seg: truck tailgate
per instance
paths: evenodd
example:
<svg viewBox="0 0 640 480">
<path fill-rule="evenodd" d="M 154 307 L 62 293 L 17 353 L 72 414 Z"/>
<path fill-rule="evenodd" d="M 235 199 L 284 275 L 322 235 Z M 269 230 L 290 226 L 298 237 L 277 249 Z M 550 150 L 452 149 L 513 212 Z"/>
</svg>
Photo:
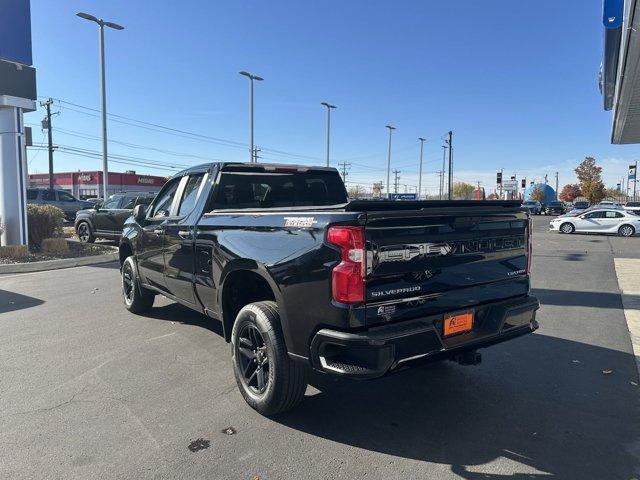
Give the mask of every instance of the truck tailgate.
<svg viewBox="0 0 640 480">
<path fill-rule="evenodd" d="M 460 310 L 482 304 L 528 294 L 529 280 L 527 267 L 529 224 L 527 214 L 513 204 L 506 204 L 491 206 L 484 202 L 476 205 L 447 206 L 410 210 L 366 211 L 365 233 L 366 239 L 366 279 L 365 304 L 367 325 L 377 324 Z"/>
</svg>

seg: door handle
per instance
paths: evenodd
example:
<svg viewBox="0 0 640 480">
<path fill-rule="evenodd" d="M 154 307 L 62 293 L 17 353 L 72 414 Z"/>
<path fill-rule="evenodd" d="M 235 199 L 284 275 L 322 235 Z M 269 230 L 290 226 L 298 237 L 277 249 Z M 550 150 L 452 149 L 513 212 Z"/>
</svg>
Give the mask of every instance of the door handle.
<svg viewBox="0 0 640 480">
<path fill-rule="evenodd" d="M 188 230 L 182 230 L 178 231 L 178 236 L 183 239 L 190 239 L 191 237 L 191 232 Z"/>
<path fill-rule="evenodd" d="M 156 229 L 152 231 L 154 232 L 152 233 L 159 235 L 164 233 L 164 230 L 162 229 Z"/>
</svg>

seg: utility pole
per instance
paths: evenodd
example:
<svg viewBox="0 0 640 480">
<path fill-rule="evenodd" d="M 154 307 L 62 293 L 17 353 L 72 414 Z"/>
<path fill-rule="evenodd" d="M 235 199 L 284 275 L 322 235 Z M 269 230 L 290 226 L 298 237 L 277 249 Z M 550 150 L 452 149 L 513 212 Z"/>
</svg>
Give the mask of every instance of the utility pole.
<svg viewBox="0 0 640 480">
<path fill-rule="evenodd" d="M 385 127 L 389 129 L 388 150 L 388 155 L 387 176 L 387 195 L 389 194 L 390 190 L 390 174 L 391 152 L 391 146 L 392 132 L 396 128 L 390 125 L 386 125 Z"/>
<path fill-rule="evenodd" d="M 444 175 L 444 171 L 440 171 L 436 173 L 438 173 L 439 181 L 439 199 L 442 200 L 443 198 L 443 189 Z"/>
<path fill-rule="evenodd" d="M 449 160 L 449 166 L 448 189 L 448 199 L 451 200 L 452 198 L 453 174 L 453 144 L 452 146 L 453 138 L 453 132 L 449 130 L 448 134 L 448 138 Z"/>
<path fill-rule="evenodd" d="M 398 193 L 398 189 L 399 175 L 397 175 L 401 172 L 399 170 L 395 170 L 393 171 L 394 175 L 394 193 Z"/>
<path fill-rule="evenodd" d="M 423 151 L 424 143 L 427 139 L 420 137 L 418 139 L 420 142 L 420 158 L 419 171 L 418 192 L 417 199 L 420 200 L 421 192 L 422 175 L 423 157 Z"/>
<path fill-rule="evenodd" d="M 348 175 L 347 168 L 351 166 L 351 164 L 346 162 L 338 163 L 338 165 L 342 167 L 342 174 L 343 182 L 346 182 L 346 176 Z"/>
<path fill-rule="evenodd" d="M 53 146 L 52 135 L 51 106 L 54 101 L 50 98 L 45 101 L 41 102 L 41 106 L 44 106 L 46 109 L 46 126 L 48 133 L 48 145 L 49 179 L 49 188 L 52 189 L 54 188 L 53 169 Z"/>
<path fill-rule="evenodd" d="M 556 200 L 557 200 L 559 192 L 558 193 L 559 183 L 559 172 L 555 172 L 555 182 Z"/>
</svg>

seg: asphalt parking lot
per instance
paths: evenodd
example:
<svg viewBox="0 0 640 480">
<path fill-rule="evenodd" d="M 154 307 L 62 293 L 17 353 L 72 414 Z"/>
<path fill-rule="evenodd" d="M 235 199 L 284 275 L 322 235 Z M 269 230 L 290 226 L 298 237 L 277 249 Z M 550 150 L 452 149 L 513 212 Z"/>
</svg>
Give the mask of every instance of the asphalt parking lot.
<svg viewBox="0 0 640 480">
<path fill-rule="evenodd" d="M 355 382 L 315 376 L 300 409 L 273 419 L 263 418 L 244 403 L 236 387 L 231 368 L 229 346 L 223 341 L 219 324 L 161 298 L 147 318 L 130 314 L 122 307 L 117 266 L 109 265 L 0 277 L 0 479 L 172 478 L 241 479 L 353 478 L 578 479 L 640 479 L 640 387 L 614 266 L 614 258 L 640 258 L 640 237 L 628 238 L 548 233 L 548 217 L 535 217 L 533 285 L 542 305 L 538 317 L 541 327 L 536 333 L 483 351 L 483 364 L 466 368 L 447 361 L 371 382 Z M 188 446 L 198 440 L 203 449 L 193 452 Z M 235 429 L 231 436 L 222 432 L 228 427 Z"/>
</svg>

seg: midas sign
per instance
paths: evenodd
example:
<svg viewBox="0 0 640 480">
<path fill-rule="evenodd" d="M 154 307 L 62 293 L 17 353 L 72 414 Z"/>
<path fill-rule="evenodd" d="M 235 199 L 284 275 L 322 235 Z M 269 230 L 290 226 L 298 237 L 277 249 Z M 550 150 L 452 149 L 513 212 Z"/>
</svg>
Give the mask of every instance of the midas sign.
<svg viewBox="0 0 640 480">
<path fill-rule="evenodd" d="M 153 178 L 143 177 L 139 177 L 138 179 L 138 183 L 141 184 L 154 184 L 154 180 Z"/>
</svg>

